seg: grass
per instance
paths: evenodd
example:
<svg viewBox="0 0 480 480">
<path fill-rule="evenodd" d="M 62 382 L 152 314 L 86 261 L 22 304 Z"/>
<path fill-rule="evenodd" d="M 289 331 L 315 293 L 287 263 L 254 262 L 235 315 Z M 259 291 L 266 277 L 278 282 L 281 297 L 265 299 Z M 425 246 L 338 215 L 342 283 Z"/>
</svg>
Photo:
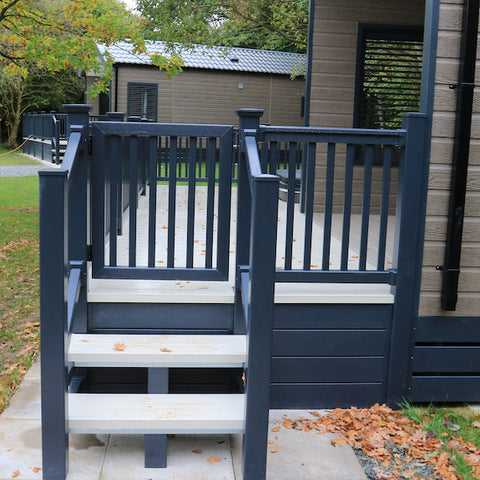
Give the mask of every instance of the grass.
<svg viewBox="0 0 480 480">
<path fill-rule="evenodd" d="M 434 408 L 430 406 L 425 408 L 415 407 L 405 402 L 401 406 L 406 417 L 418 423 L 425 431 L 430 432 L 442 443 L 441 451 L 448 454 L 451 462 L 455 467 L 457 477 L 466 480 L 475 480 L 479 478 L 480 468 L 476 469 L 476 463 L 472 464 L 472 460 L 480 461 L 475 450 L 480 450 L 480 413 L 469 407 L 455 408 Z"/>
<path fill-rule="evenodd" d="M 38 162 L 29 158 L 21 153 L 21 149 L 14 151 L 8 150 L 0 146 L 0 165 L 38 165 Z"/>
<path fill-rule="evenodd" d="M 0 413 L 8 405 L 9 399 L 38 353 L 39 347 L 39 300 L 38 217 L 38 177 L 10 177 L 0 178 L 0 353 Z"/>
</svg>

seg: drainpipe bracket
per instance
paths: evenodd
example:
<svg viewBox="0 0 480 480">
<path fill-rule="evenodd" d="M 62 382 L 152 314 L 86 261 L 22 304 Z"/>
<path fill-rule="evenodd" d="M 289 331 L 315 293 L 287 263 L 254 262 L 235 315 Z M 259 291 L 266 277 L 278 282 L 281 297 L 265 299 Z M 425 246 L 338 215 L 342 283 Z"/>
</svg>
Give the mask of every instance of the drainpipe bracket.
<svg viewBox="0 0 480 480">
<path fill-rule="evenodd" d="M 469 88 L 476 88 L 476 84 L 474 83 L 462 83 L 458 84 L 451 84 L 449 85 L 449 89 L 456 90 L 456 89 Z"/>
<path fill-rule="evenodd" d="M 439 271 L 451 273 L 460 273 L 460 269 L 458 268 L 449 268 L 451 267 L 437 265 L 436 267 L 435 267 L 437 271 Z"/>
</svg>

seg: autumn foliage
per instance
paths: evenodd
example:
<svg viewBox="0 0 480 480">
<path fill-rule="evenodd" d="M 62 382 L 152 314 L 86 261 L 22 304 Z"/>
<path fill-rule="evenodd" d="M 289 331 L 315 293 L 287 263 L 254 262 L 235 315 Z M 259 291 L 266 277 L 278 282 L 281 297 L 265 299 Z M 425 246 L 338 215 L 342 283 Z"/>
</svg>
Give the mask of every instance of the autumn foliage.
<svg viewBox="0 0 480 480">
<path fill-rule="evenodd" d="M 422 425 L 406 417 L 399 411 L 395 411 L 384 405 L 377 404 L 368 409 L 351 408 L 347 409 L 336 409 L 324 415 L 314 412 L 310 412 L 316 419 L 307 418 L 291 419 L 284 416 L 283 427 L 287 429 L 293 429 L 320 434 L 329 433 L 336 434 L 340 437 L 331 442 L 336 445 L 346 444 L 376 460 L 379 467 L 376 472 L 378 480 L 402 480 L 406 478 L 414 480 L 423 480 L 421 464 L 430 466 L 434 473 L 434 480 L 459 480 L 452 458 L 453 451 L 463 455 L 476 479 L 480 477 L 480 451 L 472 442 L 453 437 L 445 444 L 442 438 L 437 438 L 435 432 L 425 430 Z"/>
</svg>

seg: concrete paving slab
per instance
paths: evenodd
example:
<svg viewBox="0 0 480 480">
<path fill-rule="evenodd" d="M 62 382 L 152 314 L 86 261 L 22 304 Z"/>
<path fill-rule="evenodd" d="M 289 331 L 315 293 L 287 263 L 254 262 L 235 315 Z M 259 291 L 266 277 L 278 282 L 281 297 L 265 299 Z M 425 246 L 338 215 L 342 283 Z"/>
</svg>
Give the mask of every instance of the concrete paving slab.
<svg viewBox="0 0 480 480">
<path fill-rule="evenodd" d="M 3 412 L 1 418 L 4 419 L 41 420 L 40 388 L 40 378 L 36 377 L 30 377 L 24 379 L 13 397 L 11 398 L 9 407 Z"/>
<path fill-rule="evenodd" d="M 142 436 L 111 435 L 109 444 L 100 480 L 235 480 L 231 455 L 230 440 L 228 435 L 211 435 L 195 436 L 177 435 L 168 439 L 167 469 L 144 469 L 144 440 Z M 212 457 L 217 457 L 219 461 L 213 462 L 206 461 Z"/>
<path fill-rule="evenodd" d="M 70 467 L 67 480 L 241 480 L 242 435 L 177 435 L 168 439 L 167 469 L 144 469 L 144 436 L 110 435 L 86 435 L 72 434 L 70 438 Z M 269 438 L 272 443 L 268 445 L 267 464 L 267 480 L 366 480 L 366 477 L 351 448 L 347 446 L 334 447 L 331 443 L 332 435 L 319 435 L 314 431 L 306 432 L 286 429 L 282 427 L 284 415 L 293 420 L 302 417 L 312 417 L 307 410 L 271 410 L 270 415 Z M 11 400 L 11 404 L 0 417 L 0 480 L 11 479 L 18 469 L 18 480 L 28 480 L 41 479 L 41 441 L 39 362 L 36 362 Z M 208 462 L 209 457 L 218 457 L 219 462 Z M 278 452 L 271 453 L 272 446 L 278 446 Z M 278 432 L 271 432 L 276 427 L 280 427 Z"/>
<path fill-rule="evenodd" d="M 284 415 L 293 420 L 300 417 L 309 418 L 315 418 L 305 410 L 271 410 L 269 418 L 269 442 L 267 454 L 267 480 L 368 480 L 354 453 L 350 446 L 333 446 L 331 440 L 338 437 L 331 434 L 324 434 L 320 435 L 314 431 L 307 432 L 294 430 L 289 430 L 282 427 Z M 241 467 L 241 435 L 232 436 L 232 454 L 236 480 L 242 480 Z"/>
<path fill-rule="evenodd" d="M 0 480 L 11 480 L 16 471 L 20 472 L 16 478 L 23 480 L 42 479 L 41 470 L 35 470 L 42 467 L 41 454 L 41 428 L 39 420 L 23 420 L 7 419 L 2 415 L 0 418 Z"/>
</svg>

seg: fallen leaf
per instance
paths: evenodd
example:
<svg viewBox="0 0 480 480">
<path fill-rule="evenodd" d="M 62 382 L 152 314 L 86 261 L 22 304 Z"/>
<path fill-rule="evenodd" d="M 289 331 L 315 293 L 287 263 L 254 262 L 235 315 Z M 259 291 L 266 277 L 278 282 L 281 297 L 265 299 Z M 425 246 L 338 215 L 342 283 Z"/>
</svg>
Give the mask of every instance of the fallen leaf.
<svg viewBox="0 0 480 480">
<path fill-rule="evenodd" d="M 272 454 L 273 453 L 278 453 L 279 451 L 279 446 L 277 445 L 273 445 L 270 450 Z"/>
<path fill-rule="evenodd" d="M 87 343 L 91 342 L 90 341 L 86 339 L 82 339 L 81 342 Z"/>
<path fill-rule="evenodd" d="M 212 463 L 216 463 L 220 462 L 220 461 L 219 457 L 215 456 L 213 456 L 209 457 L 206 461 Z"/>
<path fill-rule="evenodd" d="M 18 477 L 20 474 L 19 470 L 15 470 L 17 471 L 13 472 L 12 477 L 13 478 Z"/>
<path fill-rule="evenodd" d="M 268 443 L 269 444 L 274 444 L 273 440 L 269 440 Z"/>
<path fill-rule="evenodd" d="M 9 448 L 11 449 L 6 450 L 6 453 L 8 453 L 12 451 L 14 449 Z"/>
<path fill-rule="evenodd" d="M 333 446 L 342 445 L 346 445 L 348 443 L 346 438 L 339 438 L 337 439 L 333 439 L 332 438 L 331 443 Z"/>
<path fill-rule="evenodd" d="M 115 348 L 117 351 L 121 351 L 125 350 L 126 346 L 125 343 L 119 342 L 115 342 L 114 344 Z"/>
<path fill-rule="evenodd" d="M 37 473 L 43 469 L 36 467 L 31 470 L 35 473 Z"/>
<path fill-rule="evenodd" d="M 192 450 L 192 452 L 196 454 L 201 454 L 202 452 L 202 450 L 198 449 Z"/>
<path fill-rule="evenodd" d="M 280 431 L 280 427 L 276 426 L 278 427 L 275 427 L 270 431 L 274 432 L 278 432 Z"/>
<path fill-rule="evenodd" d="M 165 352 L 171 352 L 172 350 L 166 347 L 164 347 L 160 349 L 162 350 L 160 351 Z"/>
</svg>

